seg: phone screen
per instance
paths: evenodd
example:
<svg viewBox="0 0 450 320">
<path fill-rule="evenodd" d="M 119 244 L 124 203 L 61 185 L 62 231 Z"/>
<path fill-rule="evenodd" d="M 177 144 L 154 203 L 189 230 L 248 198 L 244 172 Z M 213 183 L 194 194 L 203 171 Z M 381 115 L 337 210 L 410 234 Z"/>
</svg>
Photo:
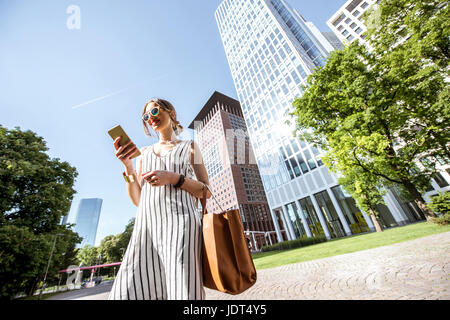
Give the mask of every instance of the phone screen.
<svg viewBox="0 0 450 320">
<path fill-rule="evenodd" d="M 113 129 L 108 130 L 108 133 L 114 141 L 117 137 L 121 136 L 120 145 L 122 146 L 129 142 L 130 140 L 130 138 L 129 137 L 120 125 L 118 125 L 112 128 Z M 140 155 L 141 154 L 139 150 L 138 150 L 133 154 L 132 158 L 134 158 Z"/>
</svg>

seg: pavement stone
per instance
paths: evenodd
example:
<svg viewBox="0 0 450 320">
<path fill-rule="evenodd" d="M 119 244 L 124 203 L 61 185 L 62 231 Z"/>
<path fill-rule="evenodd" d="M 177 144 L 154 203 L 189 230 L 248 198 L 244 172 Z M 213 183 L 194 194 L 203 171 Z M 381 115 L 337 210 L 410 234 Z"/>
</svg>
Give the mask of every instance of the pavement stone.
<svg viewBox="0 0 450 320">
<path fill-rule="evenodd" d="M 348 300 L 352 299 L 367 300 L 406 300 L 410 299 L 445 300 L 450 300 L 450 232 L 446 232 L 400 243 L 317 260 L 287 265 L 269 269 L 259 270 L 257 283 L 251 288 L 239 295 L 230 295 L 208 289 L 206 291 L 208 300 L 273 300 Z"/>
</svg>

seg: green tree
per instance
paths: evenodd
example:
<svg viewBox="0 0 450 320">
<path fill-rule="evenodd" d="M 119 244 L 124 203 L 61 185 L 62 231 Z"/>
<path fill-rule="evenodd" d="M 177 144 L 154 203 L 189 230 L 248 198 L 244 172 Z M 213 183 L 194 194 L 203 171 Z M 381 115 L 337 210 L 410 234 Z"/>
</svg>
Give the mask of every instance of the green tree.
<svg viewBox="0 0 450 320">
<path fill-rule="evenodd" d="M 304 134 L 311 141 L 318 141 L 331 157 L 341 151 L 356 165 L 366 173 L 386 183 L 400 185 L 429 218 L 435 215 L 427 207 L 421 195 L 428 185 L 431 178 L 436 171 L 436 157 L 449 157 L 449 137 L 450 121 L 449 88 L 447 81 L 449 74 L 449 9 L 447 1 L 383 0 L 376 8 L 364 15 L 368 29 L 366 36 L 372 52 L 354 42 L 342 51 L 332 53 L 325 67 L 308 78 L 309 87 L 303 96 L 294 103 L 298 127 L 313 129 L 315 133 Z M 335 162 L 341 163 L 340 168 L 343 172 L 347 169 L 342 157 L 336 157 Z M 427 160 L 421 163 L 425 166 L 418 167 L 419 160 Z"/>
<path fill-rule="evenodd" d="M 49 271 L 49 280 L 57 276 L 57 271 L 62 263 L 69 263 L 73 261 L 75 244 L 81 240 L 68 226 L 59 226 L 61 216 L 67 214 L 74 193 L 73 184 L 77 174 L 76 169 L 58 159 L 50 159 L 45 152 L 48 150 L 43 139 L 30 131 L 22 131 L 18 128 L 10 130 L 0 126 L 0 284 L 2 298 L 13 298 L 18 292 L 23 291 L 30 295 L 34 293 L 38 285 L 43 279 L 55 233 L 62 233 L 66 236 L 58 238 Z"/>
<path fill-rule="evenodd" d="M 119 237 L 114 235 L 109 235 L 104 238 L 101 242 L 99 247 L 99 251 L 103 258 L 105 263 L 111 263 L 118 262 L 122 260 L 122 252 L 118 244 L 119 240 Z"/>
<path fill-rule="evenodd" d="M 324 164 L 332 171 L 340 175 L 338 182 L 346 192 L 348 192 L 354 199 L 360 208 L 366 212 L 370 217 L 374 225 L 377 232 L 382 232 L 383 230 L 377 218 L 378 214 L 377 210 L 375 209 L 377 204 L 384 204 L 383 196 L 386 192 L 381 178 L 375 175 L 369 174 L 360 167 L 355 159 L 345 153 L 346 148 L 343 148 L 335 153 L 322 157 Z M 339 159 L 337 161 L 333 159 Z"/>
<path fill-rule="evenodd" d="M 43 235 L 36 235 L 26 227 L 22 226 L 7 225 L 0 227 L 0 291 L 1 299 L 9 299 L 13 298 L 15 294 L 26 290 L 26 286 L 34 283 L 37 276 L 45 267 L 46 258 L 48 258 L 47 253 L 50 249 L 51 245 L 50 241 Z"/>
<path fill-rule="evenodd" d="M 354 42 L 340 51 L 336 51 L 331 54 L 326 65 L 309 77 L 305 94 L 294 102 L 295 111 L 290 115 L 295 115 L 298 128 L 309 141 L 317 141 L 331 155 L 345 147 L 344 152 L 354 159 L 356 164 L 368 174 L 377 176 L 389 183 L 400 185 L 411 197 L 429 220 L 435 214 L 428 209 L 421 194 L 427 187 L 432 176 L 436 171 L 436 161 L 429 161 L 430 165 L 423 167 L 418 166 L 419 160 L 448 155 L 448 132 L 450 128 L 450 115 L 448 103 L 448 88 L 445 77 L 448 73 L 448 63 L 436 63 L 431 67 L 423 63 L 411 63 L 410 59 L 414 56 L 412 52 L 420 51 L 412 40 L 415 29 L 407 31 L 408 37 L 402 38 L 402 42 L 386 41 L 384 47 L 380 43 L 391 35 L 379 30 L 376 36 L 368 37 L 370 45 L 375 48 L 374 52 L 368 52 L 366 47 Z M 409 17 L 409 7 L 396 8 L 395 17 L 383 8 L 402 1 L 387 0 L 380 3 L 381 16 L 389 21 L 402 18 L 402 14 Z M 434 11 L 435 16 L 445 15 L 446 7 Z M 345 144 L 340 143 L 344 138 L 352 142 Z M 399 34 L 394 26 L 390 31 Z M 304 129 L 313 129 L 312 133 Z M 398 10 L 405 10 L 401 14 Z"/>
<path fill-rule="evenodd" d="M 89 266 L 96 265 L 98 261 L 98 256 L 100 252 L 99 251 L 97 247 L 89 245 L 86 245 L 80 249 L 77 253 L 77 256 L 78 262 L 84 264 L 85 266 Z"/>
<path fill-rule="evenodd" d="M 412 146 L 413 151 L 425 157 L 443 154 L 450 158 L 448 127 L 450 122 L 450 89 L 448 85 L 450 51 L 450 9 L 447 1 L 441 0 L 383 0 L 374 12 L 369 11 L 366 17 L 368 28 L 366 35 L 373 52 L 381 64 L 380 75 L 391 84 L 388 92 L 395 96 L 395 101 L 398 105 L 398 114 L 408 122 L 410 128 L 397 132 L 403 140 L 408 141 L 410 135 L 415 137 L 418 133 L 429 138 L 416 145 Z"/>
<path fill-rule="evenodd" d="M 118 237 L 117 246 L 121 251 L 121 255 L 122 253 L 121 247 L 125 249 L 125 251 L 128 246 L 134 227 L 135 222 L 135 218 L 132 218 L 128 223 L 125 228 L 124 232 L 123 232 L 116 236 Z"/>
<path fill-rule="evenodd" d="M 62 216 L 69 212 L 72 199 L 75 192 L 73 188 L 74 181 L 77 175 L 76 169 L 65 162 L 61 162 L 58 158 L 52 159 L 46 154 L 47 148 L 44 140 L 31 131 L 22 131 L 18 128 L 10 130 L 0 126 L 0 220 L 0 225 L 11 224 L 27 227 L 36 234 L 54 232 Z"/>
</svg>

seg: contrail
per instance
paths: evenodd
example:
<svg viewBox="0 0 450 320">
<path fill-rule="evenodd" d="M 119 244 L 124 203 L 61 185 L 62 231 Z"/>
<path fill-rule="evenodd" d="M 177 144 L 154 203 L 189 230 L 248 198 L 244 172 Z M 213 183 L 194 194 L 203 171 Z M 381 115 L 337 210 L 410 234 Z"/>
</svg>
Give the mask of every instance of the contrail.
<svg viewBox="0 0 450 320">
<path fill-rule="evenodd" d="M 129 89 L 127 88 L 125 88 L 118 91 L 105 95 L 101 97 L 96 98 L 82 103 L 74 106 L 71 108 L 74 109 L 90 104 L 107 98 L 118 94 L 127 90 Z"/>
<path fill-rule="evenodd" d="M 71 107 L 74 109 L 102 100 L 121 93 L 129 89 L 125 88 L 118 91 L 99 97 L 82 103 Z M 171 73 L 164 73 L 166 74 L 161 74 L 149 79 L 146 79 L 146 81 L 154 81 L 171 75 Z M 192 69 L 192 67 L 186 67 L 184 68 L 176 70 L 179 71 L 176 73 L 184 72 L 190 69 Z"/>
</svg>

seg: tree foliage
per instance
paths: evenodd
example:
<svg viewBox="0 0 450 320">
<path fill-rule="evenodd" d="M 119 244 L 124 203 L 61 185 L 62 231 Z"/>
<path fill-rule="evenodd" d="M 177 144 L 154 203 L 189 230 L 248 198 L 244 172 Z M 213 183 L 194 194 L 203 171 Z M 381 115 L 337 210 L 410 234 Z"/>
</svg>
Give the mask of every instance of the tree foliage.
<svg viewBox="0 0 450 320">
<path fill-rule="evenodd" d="M 77 175 L 76 169 L 65 162 L 61 162 L 58 158 L 52 159 L 45 153 L 48 149 L 43 138 L 38 136 L 33 131 L 22 131 L 18 128 L 10 130 L 0 126 L 0 199 L 1 225 L 11 223 L 17 226 L 23 226 L 27 227 L 36 234 L 54 232 L 62 216 L 69 212 L 72 199 L 75 192 L 73 188 L 74 181 Z"/>
<path fill-rule="evenodd" d="M 448 42 L 448 32 L 441 31 L 436 23 L 428 22 L 426 35 L 418 28 L 417 21 L 412 21 L 413 16 L 422 21 L 430 20 L 443 21 L 448 11 L 448 5 L 439 7 L 439 1 L 424 1 L 430 5 L 417 5 L 418 1 L 406 0 L 385 0 L 379 3 L 378 22 L 369 27 L 368 36 L 371 51 L 356 42 L 346 46 L 343 50 L 331 53 L 325 66 L 308 77 L 308 84 L 302 97 L 294 101 L 297 128 L 308 141 L 319 144 L 327 153 L 328 163 L 347 176 L 347 189 L 361 205 L 363 197 L 377 203 L 382 195 L 371 187 L 383 184 L 395 184 L 401 186 L 425 213 L 428 218 L 434 215 L 426 206 L 421 194 L 428 187 L 430 179 L 436 171 L 436 156 L 448 156 L 450 117 L 448 100 L 449 88 L 446 80 L 448 76 L 448 56 L 441 43 Z M 426 38 L 427 44 L 443 54 L 433 54 L 424 43 L 415 41 L 422 36 Z M 417 165 L 422 158 L 429 160 L 425 167 Z M 351 176 L 355 183 L 352 188 L 350 181 Z"/>
<path fill-rule="evenodd" d="M 1 299 L 12 299 L 19 291 L 32 295 L 44 276 L 54 238 L 56 233 L 65 234 L 57 239 L 48 275 L 48 282 L 57 281 L 59 270 L 75 262 L 75 245 L 81 241 L 80 237 L 67 226 L 58 225 L 62 215 L 68 214 L 74 193 L 73 184 L 77 174 L 76 169 L 66 162 L 62 162 L 58 159 L 52 159 L 46 154 L 47 148 L 44 140 L 31 131 L 22 131 L 18 128 L 10 130 L 0 126 L 0 277 Z"/>
</svg>

